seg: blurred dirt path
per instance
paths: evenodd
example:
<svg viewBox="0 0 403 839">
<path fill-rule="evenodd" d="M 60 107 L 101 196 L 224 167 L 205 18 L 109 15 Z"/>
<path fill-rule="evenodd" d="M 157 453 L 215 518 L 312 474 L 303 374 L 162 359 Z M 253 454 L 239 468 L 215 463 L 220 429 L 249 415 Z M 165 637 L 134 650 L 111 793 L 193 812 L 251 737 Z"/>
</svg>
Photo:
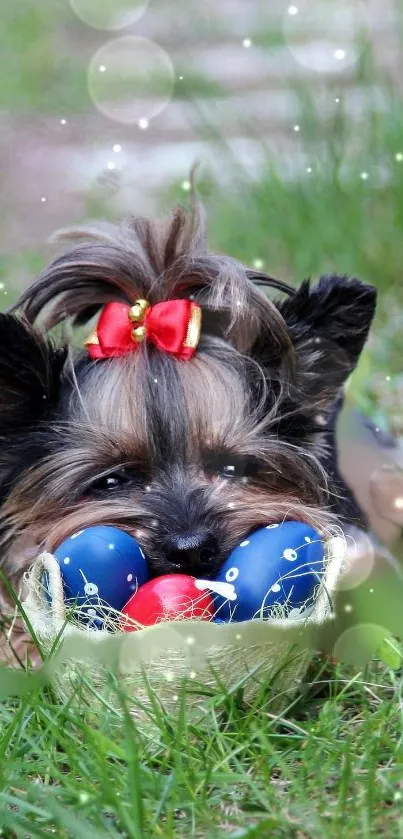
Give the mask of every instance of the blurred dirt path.
<svg viewBox="0 0 403 839">
<path fill-rule="evenodd" d="M 211 167 L 216 177 L 226 177 L 220 154 L 199 128 L 202 117 L 231 148 L 237 160 L 254 175 L 260 170 L 263 153 L 260 137 L 280 166 L 286 160 L 289 174 L 305 164 L 296 123 L 298 107 L 289 82 L 303 82 L 316 92 L 324 114 L 333 101 L 321 82 L 334 79 L 334 91 L 346 90 L 346 104 L 352 119 L 357 119 L 363 106 L 363 91 L 352 84 L 351 70 L 328 73 L 325 65 L 329 45 L 316 33 L 300 28 L 291 49 L 275 33 L 282 35 L 291 15 L 287 2 L 260 0 L 188 0 L 185 8 L 179 0 L 152 0 L 145 15 L 136 25 L 117 34 L 93 29 L 69 13 L 61 22 L 54 36 L 59 52 L 87 67 L 95 51 L 108 40 L 123 34 L 141 35 L 159 43 L 170 56 L 177 74 L 175 98 L 146 128 L 118 124 L 99 113 L 88 95 L 88 108 L 78 115 L 55 113 L 50 116 L 0 111 L 0 252 L 7 255 L 23 248 L 40 249 L 55 228 L 84 218 L 95 205 L 103 204 L 109 214 L 118 215 L 128 211 L 149 213 L 153 208 L 156 194 L 174 178 L 186 181 L 191 164 L 197 159 Z M 366 4 L 378 69 L 399 67 L 393 0 L 371 1 Z M 220 95 L 194 97 L 192 102 L 180 99 L 180 74 L 219 86 Z M 340 37 L 345 37 L 351 50 L 351 20 L 340 0 Z M 324 61 L 322 73 L 312 68 Z"/>
</svg>

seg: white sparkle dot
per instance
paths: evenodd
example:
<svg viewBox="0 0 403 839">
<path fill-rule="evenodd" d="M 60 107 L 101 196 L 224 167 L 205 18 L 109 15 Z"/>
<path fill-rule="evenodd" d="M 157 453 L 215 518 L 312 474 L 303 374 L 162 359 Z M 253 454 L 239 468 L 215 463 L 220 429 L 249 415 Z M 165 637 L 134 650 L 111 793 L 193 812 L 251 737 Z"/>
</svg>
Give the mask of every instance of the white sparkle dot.
<svg viewBox="0 0 403 839">
<path fill-rule="evenodd" d="M 153 519 L 151 522 L 151 524 L 153 527 L 157 527 L 159 522 L 158 521 L 157 519 Z"/>
<path fill-rule="evenodd" d="M 350 604 L 346 604 L 344 607 L 344 611 L 347 613 L 351 613 L 353 609 L 352 605 Z"/>
<path fill-rule="evenodd" d="M 70 562 L 70 557 L 65 557 L 63 561 L 65 565 L 68 565 Z"/>
<path fill-rule="evenodd" d="M 81 792 L 79 796 L 79 800 L 81 804 L 84 804 L 88 802 L 89 800 L 89 794 L 85 792 Z"/>
<path fill-rule="evenodd" d="M 138 123 L 140 129 L 142 130 L 146 130 L 149 126 L 149 120 L 145 118 L 141 118 Z"/>
<path fill-rule="evenodd" d="M 158 383 L 158 379 L 156 378 L 153 379 L 154 383 Z"/>
<path fill-rule="evenodd" d="M 402 796 L 402 793 L 400 791 L 396 791 L 394 794 L 394 800 L 397 801 L 401 800 Z"/>
<path fill-rule="evenodd" d="M 151 490 L 151 486 L 149 485 L 148 484 L 145 488 L 146 493 L 147 492 L 150 492 Z"/>
<path fill-rule="evenodd" d="M 244 476 L 241 480 L 241 483 L 246 484 L 247 484 L 249 480 L 248 477 Z"/>
<path fill-rule="evenodd" d="M 41 197 L 41 202 L 44 203 L 47 201 L 47 198 L 44 196 Z"/>
<path fill-rule="evenodd" d="M 112 550 L 115 549 L 115 544 L 111 543 L 109 545 L 108 543 L 108 548 Z"/>
<path fill-rule="evenodd" d="M 119 144 L 114 144 L 113 147 L 113 152 L 118 153 L 122 151 L 122 146 Z"/>
<path fill-rule="evenodd" d="M 133 573 L 132 575 L 131 573 L 127 575 L 127 581 L 130 582 L 133 580 Z"/>
<path fill-rule="evenodd" d="M 391 381 L 391 376 L 389 375 L 388 374 L 385 378 L 385 379 L 387 382 Z"/>
<path fill-rule="evenodd" d="M 289 15 L 292 16 L 294 16 L 298 14 L 298 7 L 297 7 L 294 5 L 290 5 L 287 10 Z"/>
<path fill-rule="evenodd" d="M 307 167 L 307 170 L 306 168 L 307 173 L 312 173 L 312 167 Z"/>
<path fill-rule="evenodd" d="M 166 681 L 171 682 L 174 680 L 174 676 L 172 672 L 167 672 L 165 675 L 165 677 Z"/>
<path fill-rule="evenodd" d="M 255 258 L 253 262 L 253 267 L 258 270 L 261 270 L 264 266 L 264 261 L 260 258 Z"/>
<path fill-rule="evenodd" d="M 67 121 L 66 119 L 61 119 L 60 122 L 61 125 L 66 125 Z"/>
<path fill-rule="evenodd" d="M 374 589 L 372 588 L 370 588 L 369 591 L 369 593 L 374 593 Z"/>
<path fill-rule="evenodd" d="M 240 300 L 237 301 L 237 305 L 239 308 L 242 304 L 242 301 Z"/>
<path fill-rule="evenodd" d="M 334 53 L 334 58 L 335 56 L 336 60 L 344 60 L 346 56 L 346 54 L 345 50 L 341 49 L 337 49 Z"/>
<path fill-rule="evenodd" d="M 0 285 L 0 290 L 3 291 L 4 289 L 4 283 L 1 282 Z"/>
<path fill-rule="evenodd" d="M 115 168 L 115 163 L 113 161 L 109 161 L 107 164 L 107 169 L 110 170 L 114 170 Z"/>
<path fill-rule="evenodd" d="M 179 81 L 180 79 L 182 81 L 184 77 L 182 76 L 184 75 L 180 75 L 179 77 Z"/>
<path fill-rule="evenodd" d="M 336 104 L 340 103 L 340 98 L 338 97 L 336 97 L 334 101 L 336 102 L 334 103 L 338 103 Z"/>
<path fill-rule="evenodd" d="M 243 41 L 243 46 L 246 48 L 250 48 L 252 44 L 252 42 L 250 38 L 245 38 Z"/>
<path fill-rule="evenodd" d="M 271 591 L 275 593 L 276 593 L 282 590 L 279 584 L 277 583 L 273 585 L 272 584 Z"/>
<path fill-rule="evenodd" d="M 187 636 L 186 642 L 189 646 L 193 645 L 195 642 L 195 641 L 194 637 L 190 636 L 188 638 Z"/>
<path fill-rule="evenodd" d="M 362 180 L 367 180 L 369 176 L 368 173 L 369 172 L 364 171 L 362 172 L 361 172 L 360 176 Z"/>
<path fill-rule="evenodd" d="M 230 502 L 227 506 L 231 509 L 234 508 L 235 504 L 234 502 Z"/>
<path fill-rule="evenodd" d="M 241 634 L 239 633 L 237 633 L 235 637 L 237 641 L 238 640 L 241 640 Z"/>
<path fill-rule="evenodd" d="M 174 694 L 176 695 L 173 695 L 172 699 L 174 700 L 172 701 L 178 701 L 179 698 L 178 695 Z"/>
<path fill-rule="evenodd" d="M 106 71 L 106 66 L 104 65 L 100 65 L 99 68 L 99 72 L 103 73 L 104 72 Z"/>
<path fill-rule="evenodd" d="M 87 610 L 87 614 L 92 617 L 96 617 L 97 614 L 95 609 L 93 608 L 88 608 Z"/>
<path fill-rule="evenodd" d="M 191 679 L 195 679 L 196 677 L 196 672 L 194 671 L 190 671 L 189 676 Z"/>
<path fill-rule="evenodd" d="M 182 190 L 187 192 L 190 191 L 191 187 L 191 184 L 189 180 L 184 180 L 181 185 L 182 189 Z"/>
<path fill-rule="evenodd" d="M 394 501 L 394 507 L 397 509 L 403 509 L 403 497 L 396 497 Z"/>
<path fill-rule="evenodd" d="M 241 544 L 240 542 L 240 547 L 244 547 L 250 544 L 250 541 L 248 540 L 244 540 Z"/>
<path fill-rule="evenodd" d="M 397 162 L 402 162 L 403 160 L 403 154 L 402 152 L 398 152 L 397 154 L 396 152 L 395 158 Z"/>
<path fill-rule="evenodd" d="M 297 123 L 295 126 L 294 124 L 294 130 L 295 132 L 299 132 L 300 131 L 300 127 Z"/>
</svg>

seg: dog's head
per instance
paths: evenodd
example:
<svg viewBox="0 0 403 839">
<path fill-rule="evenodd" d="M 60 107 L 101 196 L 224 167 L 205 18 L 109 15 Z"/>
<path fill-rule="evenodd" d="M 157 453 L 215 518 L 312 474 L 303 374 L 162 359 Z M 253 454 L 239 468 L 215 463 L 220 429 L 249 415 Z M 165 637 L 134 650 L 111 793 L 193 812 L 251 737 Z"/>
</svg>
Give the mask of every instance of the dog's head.
<svg viewBox="0 0 403 839">
<path fill-rule="evenodd" d="M 122 527 L 135 535 L 149 558 L 152 574 L 185 571 L 203 576 L 213 575 L 231 549 L 252 529 L 290 517 L 326 529 L 337 517 L 342 491 L 332 465 L 334 405 L 362 350 L 375 309 L 376 290 L 353 279 L 335 276 L 323 277 L 313 288 L 308 281 L 275 302 L 258 286 L 259 279 L 237 261 L 208 252 L 200 210 L 193 210 L 189 216 L 178 210 L 163 224 L 134 220 L 112 233 L 82 232 L 79 244 L 52 262 L 9 313 L 0 316 L 0 429 L 1 439 L 0 472 L 3 566 L 14 581 L 41 548 L 52 549 L 65 537 L 84 526 L 103 523 Z M 119 358 L 92 361 L 85 350 L 75 350 L 65 341 L 58 347 L 47 332 L 63 321 L 71 332 L 89 322 L 110 300 L 133 304 L 140 297 L 152 304 L 176 298 L 191 298 L 202 307 L 202 331 L 196 354 L 191 360 L 180 361 L 145 341 L 136 351 Z M 282 285 L 261 277 L 268 287 Z M 42 320 L 41 331 L 34 324 L 39 316 Z"/>
</svg>

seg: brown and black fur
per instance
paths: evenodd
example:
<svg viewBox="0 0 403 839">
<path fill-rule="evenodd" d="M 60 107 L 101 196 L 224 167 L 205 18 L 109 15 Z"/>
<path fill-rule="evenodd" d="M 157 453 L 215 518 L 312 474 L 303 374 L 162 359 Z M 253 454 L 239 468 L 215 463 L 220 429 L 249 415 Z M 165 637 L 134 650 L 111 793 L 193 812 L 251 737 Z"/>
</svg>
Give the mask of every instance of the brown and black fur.
<svg viewBox="0 0 403 839">
<path fill-rule="evenodd" d="M 39 549 L 53 549 L 67 534 L 95 523 L 115 524 L 134 534 L 146 552 L 153 575 L 178 571 L 206 577 L 215 573 L 231 549 L 252 529 L 287 517 L 304 520 L 325 531 L 339 523 L 353 523 L 365 527 L 363 516 L 338 472 L 333 431 L 344 383 L 357 364 L 374 314 L 377 292 L 371 287 L 348 277 L 324 276 L 313 286 L 308 280 L 278 299 L 282 285 L 258 275 L 233 259 L 211 253 L 206 244 L 203 213 L 196 206 L 187 214 L 178 209 L 163 223 L 132 219 L 112 232 L 72 231 L 79 242 L 51 263 L 8 313 L 0 315 L 0 488 L 1 566 L 17 588 L 23 573 Z M 85 350 L 74 350 L 68 340 L 55 343 L 48 330 L 64 322 L 68 333 L 94 318 L 105 303 L 118 300 L 131 304 L 141 296 L 152 304 L 172 298 L 192 297 L 203 310 L 202 339 L 192 361 L 178 361 L 144 342 L 136 353 L 116 359 L 91 362 Z M 269 297 L 258 281 L 274 286 Z"/>
</svg>

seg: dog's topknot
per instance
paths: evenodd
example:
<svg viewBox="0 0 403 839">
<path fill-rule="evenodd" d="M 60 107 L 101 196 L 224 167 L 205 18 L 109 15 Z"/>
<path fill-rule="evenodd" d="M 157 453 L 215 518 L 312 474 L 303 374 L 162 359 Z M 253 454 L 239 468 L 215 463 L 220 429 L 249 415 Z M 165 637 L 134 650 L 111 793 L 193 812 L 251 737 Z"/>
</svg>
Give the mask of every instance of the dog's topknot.
<svg viewBox="0 0 403 839">
<path fill-rule="evenodd" d="M 64 230 L 57 234 L 57 240 L 75 240 L 76 244 L 54 260 L 22 295 L 14 308 L 20 310 L 32 324 L 40 315 L 47 329 L 69 318 L 74 325 L 85 324 L 107 302 L 120 300 L 131 304 L 138 298 L 146 298 L 152 305 L 168 299 L 191 297 L 203 307 L 203 332 L 227 339 L 239 350 L 248 351 L 260 333 L 269 329 L 272 345 L 277 348 L 279 357 L 290 356 L 291 342 L 284 320 L 274 303 L 252 282 L 254 273 L 233 258 L 212 253 L 207 246 L 204 212 L 197 202 L 193 202 L 190 210 L 176 209 L 165 220 L 153 221 L 142 218 L 130 218 L 120 226 L 97 229 L 93 227 Z M 278 288 L 282 285 L 267 277 L 267 284 Z"/>
</svg>

